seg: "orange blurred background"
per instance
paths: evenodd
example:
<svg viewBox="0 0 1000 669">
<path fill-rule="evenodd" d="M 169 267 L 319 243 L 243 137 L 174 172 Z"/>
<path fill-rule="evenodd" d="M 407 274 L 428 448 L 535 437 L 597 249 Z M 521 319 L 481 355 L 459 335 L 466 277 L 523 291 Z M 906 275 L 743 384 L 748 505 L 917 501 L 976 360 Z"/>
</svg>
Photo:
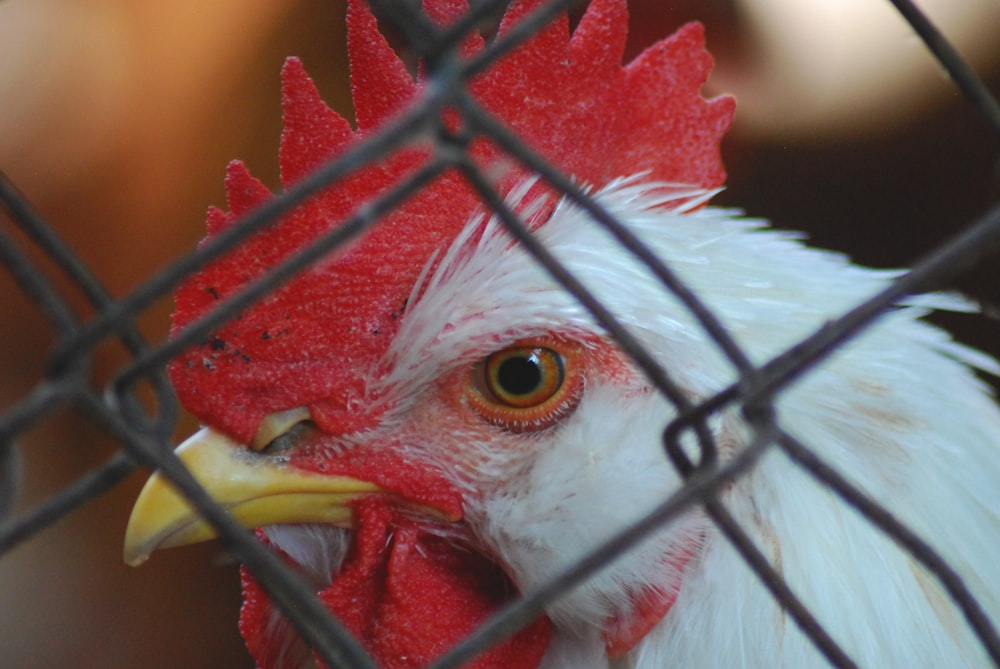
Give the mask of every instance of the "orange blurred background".
<svg viewBox="0 0 1000 669">
<path fill-rule="evenodd" d="M 230 158 L 240 157 L 271 187 L 277 187 L 277 144 L 280 131 L 278 71 L 286 55 L 301 56 L 331 106 L 350 117 L 343 37 L 343 3 L 335 0 L 215 0 L 7 0 L 0 3 L 0 166 L 116 296 L 125 295 L 153 272 L 192 248 L 202 235 L 205 207 L 224 202 L 221 173 Z M 780 226 L 807 231 L 814 244 L 846 251 L 863 264 L 898 267 L 912 262 L 998 200 L 997 137 L 951 88 L 934 63 L 882 0 L 844 0 L 836 17 L 824 1 L 647 0 L 633 3 L 633 52 L 692 18 L 704 21 L 719 66 L 709 89 L 735 90 L 740 100 L 735 128 L 724 146 L 731 183 L 717 201 L 770 219 Z M 213 544 L 160 553 L 139 570 L 121 563 L 121 543 L 127 514 L 147 472 L 137 472 L 117 488 L 0 558 L 0 664 L 13 667 L 162 668 L 251 667 L 236 630 L 239 596 L 236 569 Z M 29 509 L 114 453 L 114 442 L 68 409 L 19 439 L 24 468 L 18 511 Z M 45 323 L 4 273 L 0 279 L 0 407 L 9 407 L 36 384 L 54 338 Z M 1000 25 L 1000 8 L 977 0 L 940 1 L 933 14 L 1000 91 L 1000 50 L 992 38 Z M 1000 263 L 995 258 L 958 283 L 977 298 L 1000 302 Z M 996 325 L 969 317 L 947 317 L 964 340 L 1000 354 Z M 140 319 L 144 333 L 155 342 L 166 334 L 170 305 L 165 299 Z M 106 381 L 126 357 L 109 346 L 95 360 L 94 378 Z M 194 427 L 185 419 L 177 436 Z"/>
</svg>

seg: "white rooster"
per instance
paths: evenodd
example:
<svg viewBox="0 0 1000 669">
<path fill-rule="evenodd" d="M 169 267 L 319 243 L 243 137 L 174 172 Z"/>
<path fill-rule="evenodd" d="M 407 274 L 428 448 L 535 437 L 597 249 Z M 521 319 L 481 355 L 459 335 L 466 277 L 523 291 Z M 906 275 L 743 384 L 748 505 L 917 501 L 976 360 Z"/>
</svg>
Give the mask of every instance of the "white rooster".
<svg viewBox="0 0 1000 669">
<path fill-rule="evenodd" d="M 425 666 L 518 595 L 537 588 L 672 497 L 685 483 L 664 453 L 663 431 L 678 412 L 596 322 L 481 205 L 458 171 L 452 169 L 350 246 L 289 282 L 174 362 L 170 371 L 182 403 L 208 426 L 179 448 L 179 455 L 213 496 L 298 571 L 380 665 L 390 669 Z M 697 93 L 711 66 L 698 25 L 687 26 L 622 68 L 626 18 L 624 0 L 594 0 L 572 35 L 563 16 L 471 81 L 472 98 L 578 183 L 681 278 L 710 309 L 754 364 L 763 363 L 888 284 L 899 273 L 862 269 L 736 212 L 704 206 L 724 178 L 717 145 L 732 116 L 732 99 L 705 100 Z M 995 363 L 920 320 L 932 308 L 963 309 L 958 298 L 913 297 L 778 395 L 775 421 L 940 552 L 995 621 L 1000 613 L 1000 413 L 973 368 L 997 372 Z M 558 669 L 769 668 L 807 669 L 828 663 L 702 509 L 695 505 L 548 608 L 536 621 L 468 666 Z M 862 667 L 984 667 L 989 656 L 933 573 L 783 454 L 771 448 L 717 497 L 846 655 Z M 508 206 L 528 221 L 534 236 L 611 311 L 694 405 L 737 381 L 737 370 L 680 300 L 585 212 L 515 165 L 492 143 L 476 139 L 470 155 L 493 174 Z M 282 179 L 287 186 L 378 129 L 425 92 L 386 44 L 365 4 L 352 0 L 347 19 L 358 130 L 324 105 L 297 60 L 285 68 Z M 350 176 L 188 280 L 178 291 L 175 324 L 178 331 L 425 163 L 433 152 L 420 142 Z M 158 474 L 138 499 L 126 540 L 126 560 L 139 563 L 157 548 L 204 540 L 213 534 Z M 241 631 L 262 669 L 316 666 L 311 653 L 246 572 Z M 209 236 L 215 236 L 271 194 L 238 163 L 228 174 L 230 213 L 210 212 Z M 729 406 L 709 422 L 723 463 L 749 445 L 754 430 Z M 463 1 L 425 2 L 432 19 L 448 24 L 465 10 Z M 514 2 L 500 26 L 502 38 L 540 1 Z M 474 36 L 461 46 L 466 58 L 485 49 Z"/>
</svg>

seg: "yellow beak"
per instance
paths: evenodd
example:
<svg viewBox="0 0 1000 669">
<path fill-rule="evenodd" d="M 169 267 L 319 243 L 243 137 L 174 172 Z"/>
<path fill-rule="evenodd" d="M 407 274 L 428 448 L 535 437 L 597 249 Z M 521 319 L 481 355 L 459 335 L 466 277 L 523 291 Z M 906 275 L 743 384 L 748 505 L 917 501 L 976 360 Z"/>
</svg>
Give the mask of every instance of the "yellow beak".
<svg viewBox="0 0 1000 669">
<path fill-rule="evenodd" d="M 278 523 L 323 523 L 347 526 L 351 525 L 351 511 L 347 504 L 359 496 L 381 491 L 375 484 L 351 478 L 313 474 L 288 467 L 279 458 L 260 454 L 205 427 L 177 448 L 176 453 L 195 478 L 207 491 L 236 521 L 249 528 Z M 141 564 L 157 549 L 198 543 L 214 538 L 215 532 L 161 474 L 156 473 L 149 479 L 138 497 L 127 526 L 124 548 L 124 561 L 133 566 Z"/>
</svg>

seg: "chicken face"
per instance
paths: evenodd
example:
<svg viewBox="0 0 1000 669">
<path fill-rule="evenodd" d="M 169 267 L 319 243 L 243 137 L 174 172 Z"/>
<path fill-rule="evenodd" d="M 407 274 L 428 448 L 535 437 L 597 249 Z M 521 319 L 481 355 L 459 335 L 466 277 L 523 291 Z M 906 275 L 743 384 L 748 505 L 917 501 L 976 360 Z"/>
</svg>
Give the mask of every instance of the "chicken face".
<svg viewBox="0 0 1000 669">
<path fill-rule="evenodd" d="M 209 425 L 179 448 L 177 453 L 214 497 L 306 577 L 326 604 L 386 667 L 424 665 L 466 635 L 518 592 L 543 581 L 663 499 L 678 482 L 657 451 L 666 405 L 586 315 L 481 210 L 476 198 L 456 174 L 446 174 L 333 259 L 298 277 L 171 365 L 170 373 L 184 405 Z M 586 183 L 598 185 L 640 171 L 651 181 L 688 183 L 686 195 L 723 181 L 717 143 L 732 114 L 732 100 L 705 101 L 698 93 L 711 65 L 694 24 L 622 69 L 626 19 L 624 1 L 595 1 L 571 37 L 564 16 L 470 84 L 474 97 L 555 164 Z M 672 606 L 684 565 L 696 554 L 703 532 L 688 522 L 672 528 L 509 640 L 482 655 L 475 666 L 538 666 L 544 656 L 583 667 L 578 639 L 598 657 L 627 653 Z M 377 128 L 421 92 L 377 31 L 376 22 L 362 2 L 351 2 L 347 15 L 358 130 L 326 108 L 296 60 L 285 66 L 282 178 L 289 185 Z M 362 203 L 426 161 L 428 152 L 420 145 L 392 155 L 383 165 L 362 170 L 199 273 L 178 290 L 174 323 L 178 330 L 309 241 L 335 227 Z M 160 477 L 154 475 L 139 500 L 126 538 L 126 561 L 138 564 L 154 549 L 207 539 L 212 533 Z M 284 667 L 307 663 L 309 654 L 246 573 L 242 632 L 261 667 Z M 574 221 L 546 190 L 514 168 L 500 180 L 509 204 L 540 230 L 553 218 Z M 209 212 L 209 235 L 213 237 L 270 194 L 236 162 L 227 175 L 230 213 Z M 639 418 L 656 409 L 657 421 L 644 420 L 643 449 L 624 449 L 626 434 L 605 424 L 611 410 Z M 426 12 L 439 23 L 452 22 L 464 9 L 461 3 L 427 2 Z M 540 2 L 514 2 L 500 27 L 501 38 Z M 484 164 L 501 162 L 497 148 L 482 142 L 472 152 Z M 486 47 L 474 37 L 462 47 L 467 56 Z M 638 465 L 648 472 L 642 486 L 627 474 Z M 599 134 L 605 144 L 578 141 Z"/>
<path fill-rule="evenodd" d="M 423 666 L 439 656 L 518 594 L 532 591 L 665 501 L 683 484 L 662 453 L 662 432 L 676 412 L 580 304 L 560 287 L 481 205 L 459 175 L 447 172 L 358 240 L 295 278 L 171 363 L 170 374 L 182 403 L 208 426 L 177 451 L 209 492 L 305 578 L 319 597 L 385 668 Z M 754 364 L 765 362 L 892 280 L 896 273 L 862 269 L 734 213 L 703 206 L 723 179 L 717 144 L 732 115 L 731 99 L 705 100 L 697 93 L 710 68 L 699 26 L 688 26 L 622 68 L 626 13 L 621 0 L 595 0 L 571 36 L 564 16 L 469 83 L 473 97 L 548 160 L 589 188 L 597 201 L 681 277 L 717 316 Z M 931 308 L 963 309 L 960 299 L 927 296 L 911 299 L 780 396 L 776 408 L 781 427 L 813 444 L 827 462 L 923 537 L 942 537 L 938 549 L 977 590 L 990 614 L 1000 611 L 994 560 L 1000 545 L 996 492 L 1000 415 L 969 369 L 998 367 L 919 320 Z M 825 659 L 699 509 L 691 509 L 550 605 L 536 622 L 479 656 L 471 666 L 557 669 L 693 667 L 822 667 Z M 718 496 L 737 522 L 851 656 L 870 666 L 983 666 L 986 657 L 932 576 L 906 552 L 777 452 L 768 454 Z M 701 325 L 647 268 L 580 209 L 516 167 L 492 171 L 508 207 L 522 216 L 534 236 L 597 298 L 668 373 L 690 403 L 706 398 L 737 381 L 736 371 Z M 289 185 L 383 125 L 423 93 L 380 36 L 373 18 L 360 1 L 349 3 L 348 32 L 358 130 L 326 108 L 296 60 L 285 67 L 282 178 Z M 187 281 L 177 292 L 174 323 L 178 331 L 310 242 L 335 229 L 363 204 L 425 164 L 432 151 L 418 143 L 339 182 Z M 126 538 L 126 560 L 138 563 L 157 548 L 203 540 L 212 534 L 157 474 L 140 496 Z M 264 669 L 312 666 L 312 656 L 246 572 L 241 630 L 257 663 Z M 237 163 L 227 177 L 230 213 L 209 213 L 210 238 L 271 195 Z M 710 427 L 724 460 L 749 443 L 751 432 L 734 410 L 714 416 Z M 495 145 L 474 141 L 470 156 L 482 166 L 509 165 Z M 444 0 L 425 4 L 434 21 L 449 23 L 464 7 Z M 500 27 L 501 39 L 538 2 L 515 2 Z M 472 37 L 462 44 L 466 56 L 486 47 Z"/>
<path fill-rule="evenodd" d="M 479 291 L 461 290 L 467 282 L 440 283 L 414 304 L 389 354 L 395 365 L 376 393 L 383 401 L 371 429 L 335 436 L 318 429 L 304 410 L 269 416 L 259 438 L 244 446 L 206 429 L 178 450 L 180 457 L 233 516 L 249 527 L 265 526 L 259 536 L 290 560 L 329 607 L 386 667 L 424 665 L 472 631 L 517 592 L 536 587 L 663 500 L 679 484 L 657 447 L 665 406 L 619 350 L 595 335 L 587 317 L 519 253 L 518 264 L 543 289 L 531 301 L 492 299 L 486 314 Z M 576 648 L 563 633 L 553 631 L 550 619 L 587 641 L 593 659 L 625 653 L 665 615 L 677 594 L 684 565 L 698 551 L 703 533 L 699 520 L 689 518 L 650 540 L 634 554 L 553 607 L 546 617 L 478 659 L 478 666 L 537 666 L 546 652 L 567 653 Z M 126 541 L 131 563 L 143 559 L 154 547 L 184 544 L 211 536 L 185 503 L 155 477 L 140 496 Z M 261 666 L 291 666 L 307 655 L 247 574 L 242 630 Z M 443 315 L 436 300 L 449 293 L 466 293 L 466 299 L 453 300 L 442 331 L 430 342 L 422 333 Z M 523 331 L 498 333 L 488 329 L 504 314 L 521 313 Z M 560 335 L 541 333 L 554 307 L 569 316 Z M 400 638 L 399 629 L 412 629 L 416 638 Z M 477 271 L 442 266 L 442 273 Z M 426 609 L 437 598 L 449 604 Z M 493 254 L 478 253 L 474 264 Z"/>
</svg>

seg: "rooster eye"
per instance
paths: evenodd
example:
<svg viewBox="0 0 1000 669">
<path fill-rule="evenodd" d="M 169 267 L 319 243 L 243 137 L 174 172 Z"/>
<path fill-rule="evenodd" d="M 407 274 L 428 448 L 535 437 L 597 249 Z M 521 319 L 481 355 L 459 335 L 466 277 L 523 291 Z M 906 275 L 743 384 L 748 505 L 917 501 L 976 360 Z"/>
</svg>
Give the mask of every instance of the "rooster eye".
<svg viewBox="0 0 1000 669">
<path fill-rule="evenodd" d="M 497 352 L 488 357 L 484 362 L 485 386 L 497 401 L 508 406 L 518 408 L 527 408 L 536 406 L 551 398 L 558 390 L 564 381 L 564 364 L 560 355 L 546 348 L 515 347 Z"/>
<path fill-rule="evenodd" d="M 493 424 L 515 432 L 537 431 L 549 426 L 572 411 L 579 399 L 580 379 L 572 364 L 576 356 L 576 347 L 560 342 L 553 348 L 528 342 L 497 351 L 474 366 L 471 391 L 468 395 L 472 404 L 484 419 Z"/>
</svg>

